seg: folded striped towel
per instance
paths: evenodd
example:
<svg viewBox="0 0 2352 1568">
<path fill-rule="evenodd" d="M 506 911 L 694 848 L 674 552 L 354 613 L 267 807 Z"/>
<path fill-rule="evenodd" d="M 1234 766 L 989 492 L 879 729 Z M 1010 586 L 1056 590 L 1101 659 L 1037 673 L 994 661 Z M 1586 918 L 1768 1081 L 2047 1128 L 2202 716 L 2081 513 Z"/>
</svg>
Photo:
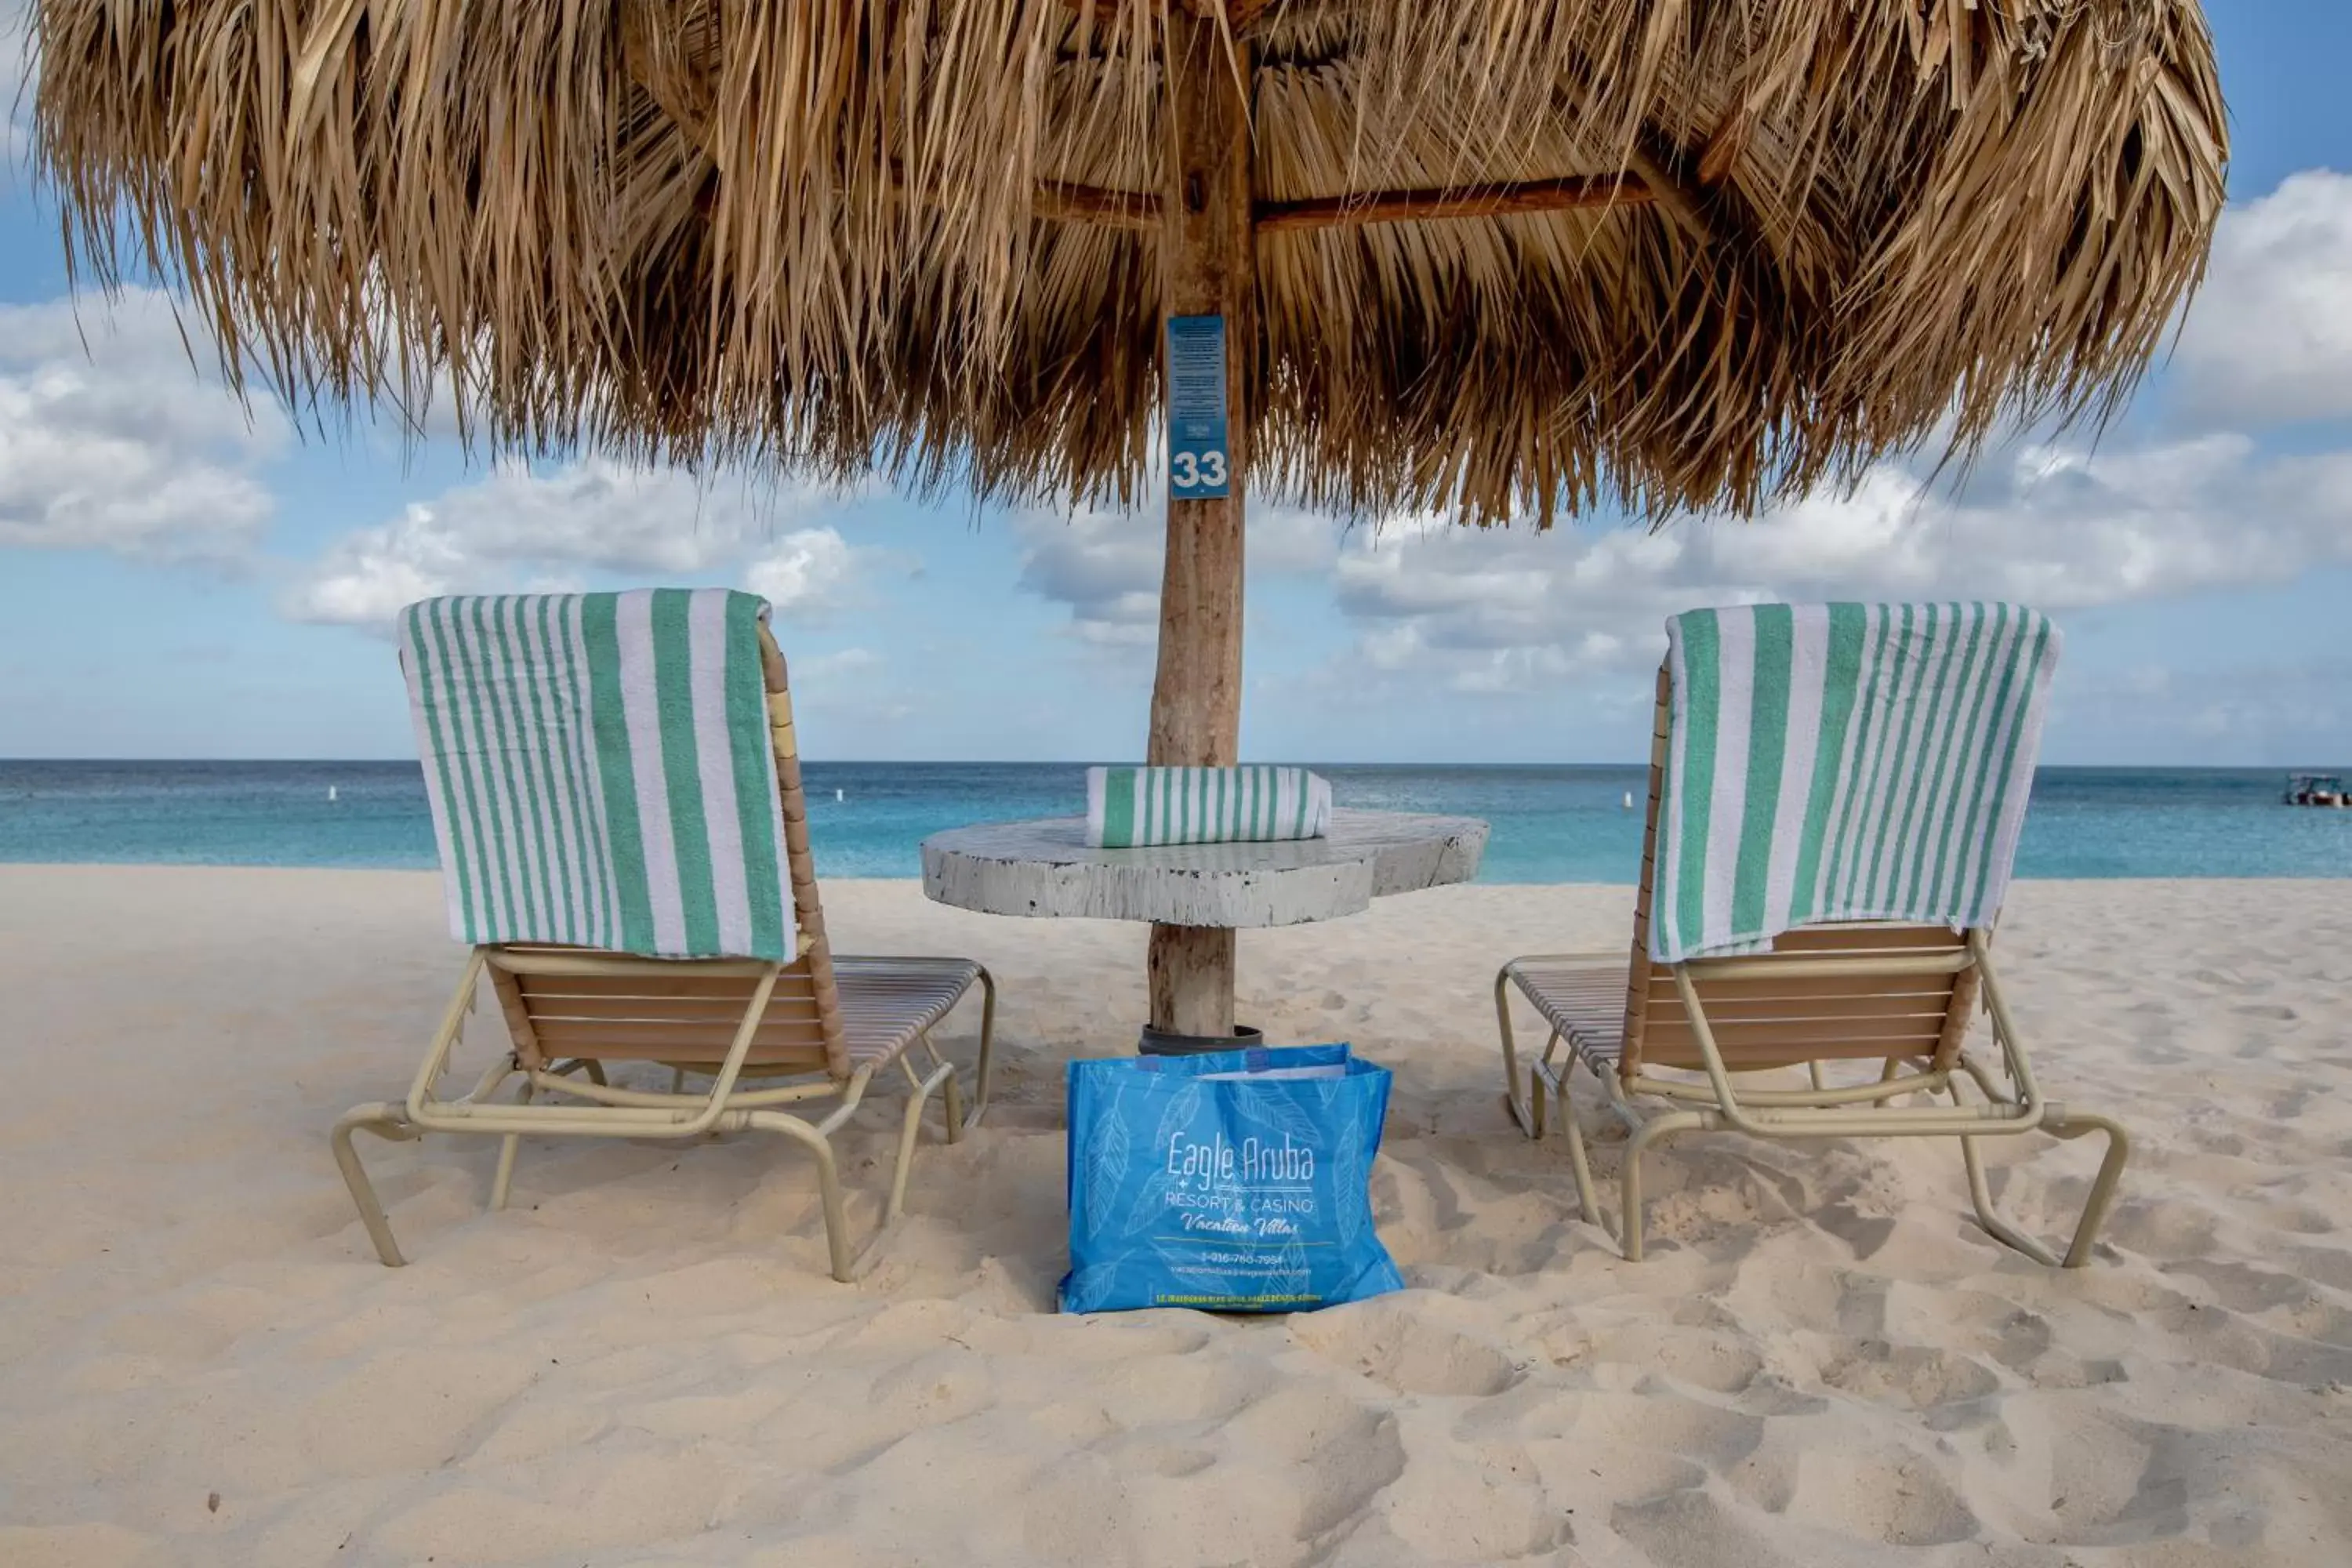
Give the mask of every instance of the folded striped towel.
<svg viewBox="0 0 2352 1568">
<path fill-rule="evenodd" d="M 1754 605 L 1689 612 L 1667 622 L 1673 704 L 1650 931 L 1653 956 L 1663 963 L 1750 948 L 1803 923 L 1887 919 L 1963 928 L 1988 925 L 2004 899 L 2028 800 L 2060 635 L 2039 612 L 2002 604 Z"/>
<path fill-rule="evenodd" d="M 469 944 L 551 942 L 665 958 L 734 956 L 784 961 L 796 952 L 759 636 L 769 607 L 761 597 L 721 590 L 643 590 L 615 594 L 439 598 L 411 605 L 399 616 L 400 648 L 440 856 L 452 935 Z"/>
<path fill-rule="evenodd" d="M 1259 765 L 1227 768 L 1139 767 L 1092 767 L 1088 773 L 1087 844 L 1105 847 L 1301 839 L 1326 836 L 1332 810 L 1328 783 L 1304 768 Z"/>
</svg>

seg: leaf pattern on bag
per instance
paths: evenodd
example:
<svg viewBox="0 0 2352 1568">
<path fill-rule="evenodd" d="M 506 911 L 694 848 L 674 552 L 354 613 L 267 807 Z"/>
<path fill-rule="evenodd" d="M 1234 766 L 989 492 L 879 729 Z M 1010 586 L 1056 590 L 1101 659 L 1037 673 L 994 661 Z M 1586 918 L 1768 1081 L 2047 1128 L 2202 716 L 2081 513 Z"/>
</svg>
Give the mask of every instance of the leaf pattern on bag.
<svg viewBox="0 0 2352 1568">
<path fill-rule="evenodd" d="M 1173 1137 L 1188 1129 L 1199 1111 L 1202 1101 L 1202 1089 L 1196 1081 L 1185 1080 L 1181 1090 L 1174 1094 L 1161 1115 L 1153 1142 L 1154 1157 L 1166 1149 Z"/>
<path fill-rule="evenodd" d="M 1310 1293 L 1311 1280 L 1307 1249 L 1299 1239 L 1294 1238 L 1284 1246 L 1276 1255 L 1274 1268 L 1266 1281 L 1265 1291 L 1270 1295 L 1302 1299 Z"/>
<path fill-rule="evenodd" d="M 1106 1205 L 1125 1182 L 1130 1157 L 1130 1137 L 1115 1093 L 1110 1104 L 1098 1112 L 1083 1153 L 1080 1185 L 1084 1226 L 1090 1230 L 1097 1227 L 1097 1206 Z"/>
<path fill-rule="evenodd" d="M 1244 1119 L 1259 1124 L 1300 1145 L 1311 1148 L 1318 1142 L 1318 1120 L 1301 1104 L 1293 1091 L 1295 1084 L 1256 1086 L 1233 1085 L 1230 1103 Z"/>
<path fill-rule="evenodd" d="M 1130 1237 L 1160 1223 L 1170 1183 L 1168 1173 L 1163 1170 L 1154 1173 L 1138 1192 L 1119 1234 Z"/>
<path fill-rule="evenodd" d="M 1095 1264 L 1072 1270 L 1063 1282 L 1057 1304 L 1061 1310 L 1084 1313 L 1109 1306 L 1126 1304 L 1116 1302 L 1115 1289 L 1118 1263 L 1113 1261 Z"/>
<path fill-rule="evenodd" d="M 1331 1155 L 1330 1205 L 1342 1249 L 1353 1248 L 1369 1219 L 1369 1172 L 1365 1156 L 1364 1117 L 1354 1114 L 1341 1124 Z"/>
</svg>

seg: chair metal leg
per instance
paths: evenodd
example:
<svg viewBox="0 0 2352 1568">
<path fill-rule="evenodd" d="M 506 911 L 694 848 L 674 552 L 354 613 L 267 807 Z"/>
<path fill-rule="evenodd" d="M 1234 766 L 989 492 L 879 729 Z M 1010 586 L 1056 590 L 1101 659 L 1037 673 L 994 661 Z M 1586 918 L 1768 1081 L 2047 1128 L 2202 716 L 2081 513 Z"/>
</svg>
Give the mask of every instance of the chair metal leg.
<svg viewBox="0 0 2352 1568">
<path fill-rule="evenodd" d="M 352 1143 L 352 1132 L 361 1128 L 390 1142 L 410 1142 L 421 1137 L 421 1130 L 408 1121 L 400 1108 L 379 1102 L 354 1107 L 337 1121 L 330 1142 L 337 1164 L 382 1262 L 387 1267 L 403 1267 L 405 1261 L 397 1246 L 383 1207 Z"/>
<path fill-rule="evenodd" d="M 850 1283 L 854 1278 L 854 1258 L 848 1243 L 846 1215 L 836 1162 L 828 1138 L 811 1124 L 787 1113 L 755 1110 L 745 1114 L 748 1126 L 781 1133 L 808 1147 L 815 1161 L 828 1248 L 830 1272 L 836 1282 Z"/>
<path fill-rule="evenodd" d="M 2131 1146 L 2128 1133 L 2119 1123 L 2101 1114 L 2074 1111 L 2052 1104 L 2045 1114 L 2042 1130 L 2066 1141 L 2095 1131 L 2105 1134 L 2106 1149 L 2068 1249 L 2063 1258 L 2041 1241 L 2023 1233 L 1999 1213 L 1992 1198 L 1976 1137 L 1959 1137 L 1973 1205 L 1983 1228 L 2000 1242 L 2048 1267 L 2080 1268 L 2088 1261 L 2098 1233 L 2107 1216 Z M 1960 1100 L 1956 1086 L 1951 1092 L 1956 1105 Z"/>
<path fill-rule="evenodd" d="M 989 1103 L 992 1079 L 992 1060 L 997 998 L 996 984 L 991 973 L 984 967 L 978 967 L 978 979 L 982 990 L 982 1016 L 979 1052 L 975 1073 L 974 1094 L 968 1116 L 961 1121 L 962 1128 L 973 1128 L 979 1125 Z M 950 1121 L 955 1121 L 956 1094 L 951 1091 L 949 1103 Z M 950 1131 L 950 1142 L 960 1136 L 960 1132 Z"/>
<path fill-rule="evenodd" d="M 1538 1141 L 1542 1136 L 1542 1111 L 1535 1103 L 1540 1097 L 1540 1087 L 1531 1068 L 1528 1076 L 1528 1089 L 1524 1100 L 1521 1095 L 1521 1079 L 1509 1002 L 1512 970 L 1507 964 L 1496 975 L 1494 993 L 1505 1076 L 1504 1103 L 1507 1113 L 1526 1136 Z"/>
<path fill-rule="evenodd" d="M 493 1212 L 503 1211 L 508 1205 L 511 1181 L 520 1143 L 520 1135 L 511 1133 L 503 1135 L 488 1207 Z"/>
<path fill-rule="evenodd" d="M 1629 1262 L 1642 1262 L 1643 1253 L 1643 1194 L 1641 1158 L 1650 1144 L 1670 1136 L 1704 1126 L 1706 1119 L 1697 1111 L 1670 1112 L 1642 1122 L 1629 1139 L 1621 1176 L 1622 1226 L 1619 1239 L 1622 1254 Z"/>
<path fill-rule="evenodd" d="M 961 1078 L 950 1069 L 942 1085 L 945 1138 L 950 1144 L 961 1142 L 967 1132 Z"/>
<path fill-rule="evenodd" d="M 1584 1139 L 1572 1100 L 1570 1085 L 1576 1064 L 1571 1060 L 1559 1078 L 1559 1096 L 1560 1114 L 1564 1125 L 1570 1152 L 1572 1175 L 1576 1187 L 1582 1218 L 1587 1223 L 1605 1230 L 1605 1223 L 1601 1216 Z"/>
<path fill-rule="evenodd" d="M 520 1147 L 520 1133 L 508 1133 L 502 1137 L 500 1151 L 495 1172 L 488 1206 L 492 1212 L 501 1212 L 508 1206 L 512 1177 Z M 534 1087 L 527 1077 L 517 1097 L 516 1104 L 524 1105 L 530 1103 L 534 1096 Z"/>
<path fill-rule="evenodd" d="M 903 1113 L 889 1194 L 885 1209 L 884 1223 L 887 1226 L 896 1222 L 903 1211 L 905 1192 L 916 1147 L 920 1134 L 921 1118 L 928 1093 L 927 1089 L 909 1093 Z"/>
<path fill-rule="evenodd" d="M 2095 1130 L 2106 1135 L 2106 1149 L 2063 1262 L 2065 1268 L 2079 1268 L 2086 1262 L 2109 1212 L 2130 1150 L 2130 1136 L 2122 1125 L 2102 1114 L 2067 1111 L 2054 1106 L 2044 1122 L 2044 1129 L 2067 1141 Z"/>
<path fill-rule="evenodd" d="M 1999 1213 L 1992 1199 L 1976 1138 L 1962 1135 L 1959 1139 L 1971 1196 L 1981 1226 L 1996 1239 L 2045 1266 L 2059 1267 L 2060 1259 L 2042 1243 L 2016 1228 Z"/>
<path fill-rule="evenodd" d="M 950 1101 L 952 1105 L 954 1073 L 952 1066 L 944 1063 L 925 1078 L 914 1079 L 910 1072 L 910 1091 L 904 1113 L 891 1190 L 884 1222 L 886 1228 L 896 1222 L 903 1213 L 905 1192 L 921 1126 L 922 1115 L 931 1094 L 944 1083 L 950 1087 Z"/>
</svg>

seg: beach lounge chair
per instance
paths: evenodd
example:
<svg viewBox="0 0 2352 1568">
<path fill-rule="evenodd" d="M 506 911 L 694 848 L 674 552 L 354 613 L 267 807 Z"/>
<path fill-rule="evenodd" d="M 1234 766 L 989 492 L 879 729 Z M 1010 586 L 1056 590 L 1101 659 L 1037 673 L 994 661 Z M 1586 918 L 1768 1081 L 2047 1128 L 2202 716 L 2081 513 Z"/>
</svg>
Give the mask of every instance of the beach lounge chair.
<svg viewBox="0 0 2352 1568">
<path fill-rule="evenodd" d="M 1618 1239 L 1627 1259 L 1643 1256 L 1642 1156 L 1662 1138 L 1723 1130 L 1767 1139 L 1956 1136 L 1978 1215 L 1988 1233 L 2047 1265 L 2063 1259 L 1995 1211 L 1979 1148 L 1991 1135 L 2105 1133 L 2107 1147 L 2063 1264 L 2086 1262 L 2128 1153 L 2123 1127 L 2044 1097 L 1997 975 L 1990 943 L 2024 815 L 2058 635 L 2040 615 L 2011 605 L 1750 605 L 1675 616 L 1659 682 L 1643 851 L 1631 953 L 1521 957 L 1502 967 L 1495 989 L 1510 1111 L 1529 1138 L 1542 1138 L 1557 1099 L 1583 1218 L 1606 1229 L 1570 1089 L 1578 1062 L 1591 1073 L 1607 1110 L 1627 1123 Z M 1524 994 L 1550 1031 L 1542 1053 L 1522 1068 L 1512 1027 L 1512 991 Z M 1964 1048 L 1979 1005 L 1989 1014 L 1994 1062 Z M 1834 1083 L 1826 1068 L 1860 1059 L 1880 1067 L 1868 1081 Z M 1750 1075 L 1797 1068 L 1806 1080 L 1748 1087 Z"/>
<path fill-rule="evenodd" d="M 501 1137 L 489 1206 L 505 1206 L 521 1136 L 563 1135 L 681 1140 L 752 1129 L 798 1141 L 814 1156 L 833 1277 L 847 1281 L 856 1267 L 830 1137 L 857 1111 L 877 1076 L 898 1075 L 908 1089 L 884 1227 L 899 1216 L 924 1106 L 941 1090 L 950 1142 L 966 1128 L 957 1073 L 931 1043 L 930 1031 L 977 984 L 982 995 L 972 1121 L 986 1108 L 996 998 L 989 973 L 968 959 L 837 957 L 829 949 L 812 858 L 784 662 L 768 628 L 765 601 L 720 589 L 427 600 L 402 612 L 401 647 L 436 832 L 452 931 L 472 952 L 404 1101 L 356 1106 L 333 1129 L 332 1150 L 380 1258 L 390 1267 L 404 1261 L 351 1140 L 357 1129 L 402 1142 L 437 1131 Z M 511 1047 L 459 1098 L 443 1098 L 438 1088 L 485 976 L 502 1012 Z M 668 1078 L 623 1084 L 607 1068 L 653 1063 Z M 523 1080 L 512 1103 L 492 1098 L 512 1078 Z M 831 1100 L 817 1121 L 787 1108 Z"/>
</svg>

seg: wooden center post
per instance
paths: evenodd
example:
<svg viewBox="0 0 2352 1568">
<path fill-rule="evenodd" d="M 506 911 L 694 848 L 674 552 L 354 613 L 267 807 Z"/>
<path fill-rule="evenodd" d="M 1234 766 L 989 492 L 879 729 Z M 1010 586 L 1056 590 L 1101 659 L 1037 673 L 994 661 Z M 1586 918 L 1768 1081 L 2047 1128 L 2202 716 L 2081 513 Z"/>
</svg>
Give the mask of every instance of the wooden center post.
<svg viewBox="0 0 2352 1568">
<path fill-rule="evenodd" d="M 1163 395 L 1170 383 L 1167 317 L 1222 316 L 1224 338 L 1228 494 L 1213 499 L 1179 499 L 1171 485 L 1158 652 L 1147 758 L 1154 765 L 1228 766 L 1237 763 L 1244 617 L 1244 488 L 1251 426 L 1247 401 L 1255 350 L 1251 143 L 1244 85 L 1249 74 L 1247 46 L 1230 34 L 1213 6 L 1170 9 L 1165 59 L 1171 143 L 1163 203 Z M 1150 1022 L 1156 1029 L 1200 1037 L 1233 1034 L 1235 934 L 1231 929 L 1154 924 L 1148 956 Z"/>
</svg>

